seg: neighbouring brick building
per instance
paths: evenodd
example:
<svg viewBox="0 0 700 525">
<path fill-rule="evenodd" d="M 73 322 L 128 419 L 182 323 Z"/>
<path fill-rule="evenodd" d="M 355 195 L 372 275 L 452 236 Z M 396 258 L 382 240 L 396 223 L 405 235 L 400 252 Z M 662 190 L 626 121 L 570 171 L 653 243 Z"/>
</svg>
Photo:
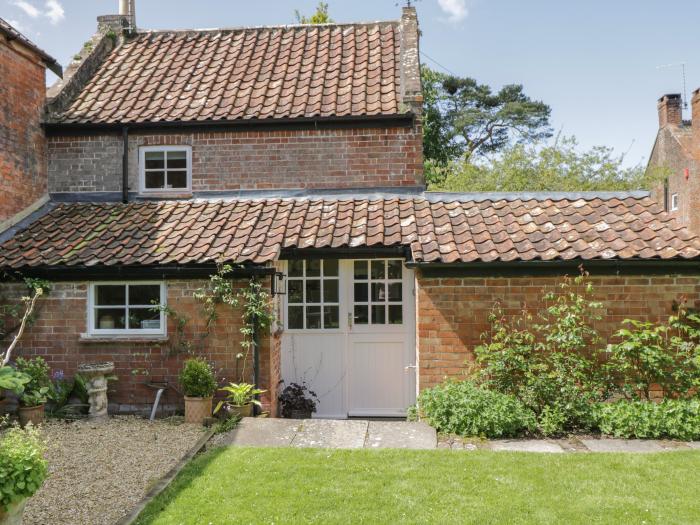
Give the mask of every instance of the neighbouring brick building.
<svg viewBox="0 0 700 525">
<path fill-rule="evenodd" d="M 0 230 L 18 219 L 17 215 L 29 209 L 41 206 L 47 199 L 47 167 L 46 140 L 41 126 L 45 107 L 45 69 L 49 68 L 60 76 L 62 71 L 57 62 L 5 22 L 0 19 L 0 87 L 2 91 L 0 98 L 0 178 L 2 182 L 0 194 Z"/>
<path fill-rule="evenodd" d="M 178 403 L 176 375 L 186 354 L 177 350 L 183 339 L 214 363 L 221 381 L 237 377 L 241 312 L 229 310 L 215 321 L 207 338 L 201 306 L 193 296 L 222 262 L 235 264 L 238 286 L 255 277 L 273 289 L 277 321 L 270 334 L 263 334 L 251 374 L 265 390 L 264 403 L 274 414 L 277 382 L 306 381 L 320 395 L 319 417 L 402 416 L 420 389 L 465 373 L 494 302 L 501 301 L 508 315 L 538 303 L 543 288 L 585 265 L 607 310 L 599 331 L 608 338 L 625 317 L 658 319 L 666 317 L 681 297 L 700 307 L 700 238 L 659 206 L 646 192 L 596 193 L 443 194 L 424 191 L 418 22 L 415 9 L 405 8 L 399 21 L 364 24 L 336 24 L 197 31 L 141 31 L 128 16 L 100 17 L 97 33 L 49 93 L 43 126 L 47 136 L 48 188 L 51 200 L 33 215 L 0 235 L 0 266 L 9 280 L 28 275 L 45 277 L 55 283 L 18 352 L 44 356 L 53 368 L 72 374 L 80 362 L 114 360 L 119 381 L 111 385 L 112 410 L 130 411 L 150 406 L 153 394 L 147 383 L 167 381 L 171 386 L 168 403 Z M 23 290 L 15 281 L 0 286 L 4 298 L 17 297 Z M 189 320 L 180 331 L 174 315 L 152 310 L 154 302 Z"/>
<path fill-rule="evenodd" d="M 662 169 L 666 171 L 666 181 L 653 190 L 653 196 L 657 201 L 663 203 L 665 211 L 696 233 L 700 232 L 700 90 L 696 90 L 692 97 L 692 120 L 686 121 L 682 119 L 683 102 L 680 94 L 665 95 L 658 100 L 659 129 L 655 143 L 650 156 L 649 169 Z"/>
</svg>

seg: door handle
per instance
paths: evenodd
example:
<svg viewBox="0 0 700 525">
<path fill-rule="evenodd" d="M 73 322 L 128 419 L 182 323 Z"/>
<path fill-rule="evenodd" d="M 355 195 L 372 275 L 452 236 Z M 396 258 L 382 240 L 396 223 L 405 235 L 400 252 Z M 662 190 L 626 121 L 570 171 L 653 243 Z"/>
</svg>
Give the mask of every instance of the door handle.
<svg viewBox="0 0 700 525">
<path fill-rule="evenodd" d="M 411 369 L 417 369 L 417 365 L 413 364 L 415 365 L 409 365 L 405 366 L 405 371 L 407 372 Z"/>
</svg>

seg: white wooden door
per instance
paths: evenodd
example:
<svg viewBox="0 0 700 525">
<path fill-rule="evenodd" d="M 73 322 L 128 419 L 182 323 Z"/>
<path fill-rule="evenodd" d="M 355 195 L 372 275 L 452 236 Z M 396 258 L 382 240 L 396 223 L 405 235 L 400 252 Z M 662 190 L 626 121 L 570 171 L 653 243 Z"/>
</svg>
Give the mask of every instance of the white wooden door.
<svg viewBox="0 0 700 525">
<path fill-rule="evenodd" d="M 407 407 L 415 402 L 415 322 L 413 288 L 413 272 L 405 268 L 402 260 L 367 260 L 317 261 L 289 261 L 284 270 L 287 277 L 287 291 L 282 306 L 284 332 L 282 338 L 282 377 L 285 383 L 304 382 L 319 396 L 319 405 L 315 417 L 340 418 L 351 416 L 404 416 Z"/>
<path fill-rule="evenodd" d="M 405 416 L 407 407 L 415 402 L 415 348 L 413 282 L 412 272 L 406 269 L 401 260 L 352 260 L 352 274 L 349 280 L 351 286 L 346 295 L 350 298 L 347 352 L 348 376 L 347 382 L 348 412 L 349 416 Z"/>
</svg>

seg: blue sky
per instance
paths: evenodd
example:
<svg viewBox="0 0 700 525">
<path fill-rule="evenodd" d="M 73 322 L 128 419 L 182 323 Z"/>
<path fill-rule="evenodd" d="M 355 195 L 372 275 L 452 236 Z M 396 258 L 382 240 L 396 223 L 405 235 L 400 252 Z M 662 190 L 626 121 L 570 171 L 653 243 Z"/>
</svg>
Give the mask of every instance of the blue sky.
<svg viewBox="0 0 700 525">
<path fill-rule="evenodd" d="M 568 135 L 576 135 L 584 147 L 607 145 L 626 155 L 629 165 L 647 159 L 657 129 L 656 98 L 665 93 L 682 91 L 681 67 L 657 67 L 686 62 L 688 93 L 700 86 L 700 35 L 695 26 L 700 16 L 700 3 L 695 0 L 529 0 L 420 0 L 417 4 L 423 37 L 422 52 L 456 74 L 472 76 L 495 87 L 514 82 L 525 84 L 526 93 L 553 106 L 553 125 Z M 314 12 L 315 0 L 137 0 L 137 23 L 143 28 L 202 28 L 293 23 L 295 7 L 306 13 Z M 66 65 L 96 28 L 95 16 L 116 12 L 118 0 L 0 0 L 0 16 L 14 23 L 44 49 Z M 400 11 L 396 0 L 328 0 L 332 17 L 337 21 L 360 21 L 398 18 Z M 439 68 L 424 56 L 423 61 Z"/>
</svg>

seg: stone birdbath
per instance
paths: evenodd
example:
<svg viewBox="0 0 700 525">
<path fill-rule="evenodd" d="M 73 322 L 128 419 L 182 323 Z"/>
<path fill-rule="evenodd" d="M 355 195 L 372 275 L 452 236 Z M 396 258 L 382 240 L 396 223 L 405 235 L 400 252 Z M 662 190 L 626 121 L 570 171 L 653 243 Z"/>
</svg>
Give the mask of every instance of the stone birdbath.
<svg viewBox="0 0 700 525">
<path fill-rule="evenodd" d="M 77 371 L 87 379 L 87 390 L 89 397 L 89 419 L 97 420 L 107 418 L 108 412 L 107 383 L 106 375 L 111 374 L 114 370 L 114 362 L 106 362 L 104 363 L 82 364 L 78 366 Z"/>
</svg>

